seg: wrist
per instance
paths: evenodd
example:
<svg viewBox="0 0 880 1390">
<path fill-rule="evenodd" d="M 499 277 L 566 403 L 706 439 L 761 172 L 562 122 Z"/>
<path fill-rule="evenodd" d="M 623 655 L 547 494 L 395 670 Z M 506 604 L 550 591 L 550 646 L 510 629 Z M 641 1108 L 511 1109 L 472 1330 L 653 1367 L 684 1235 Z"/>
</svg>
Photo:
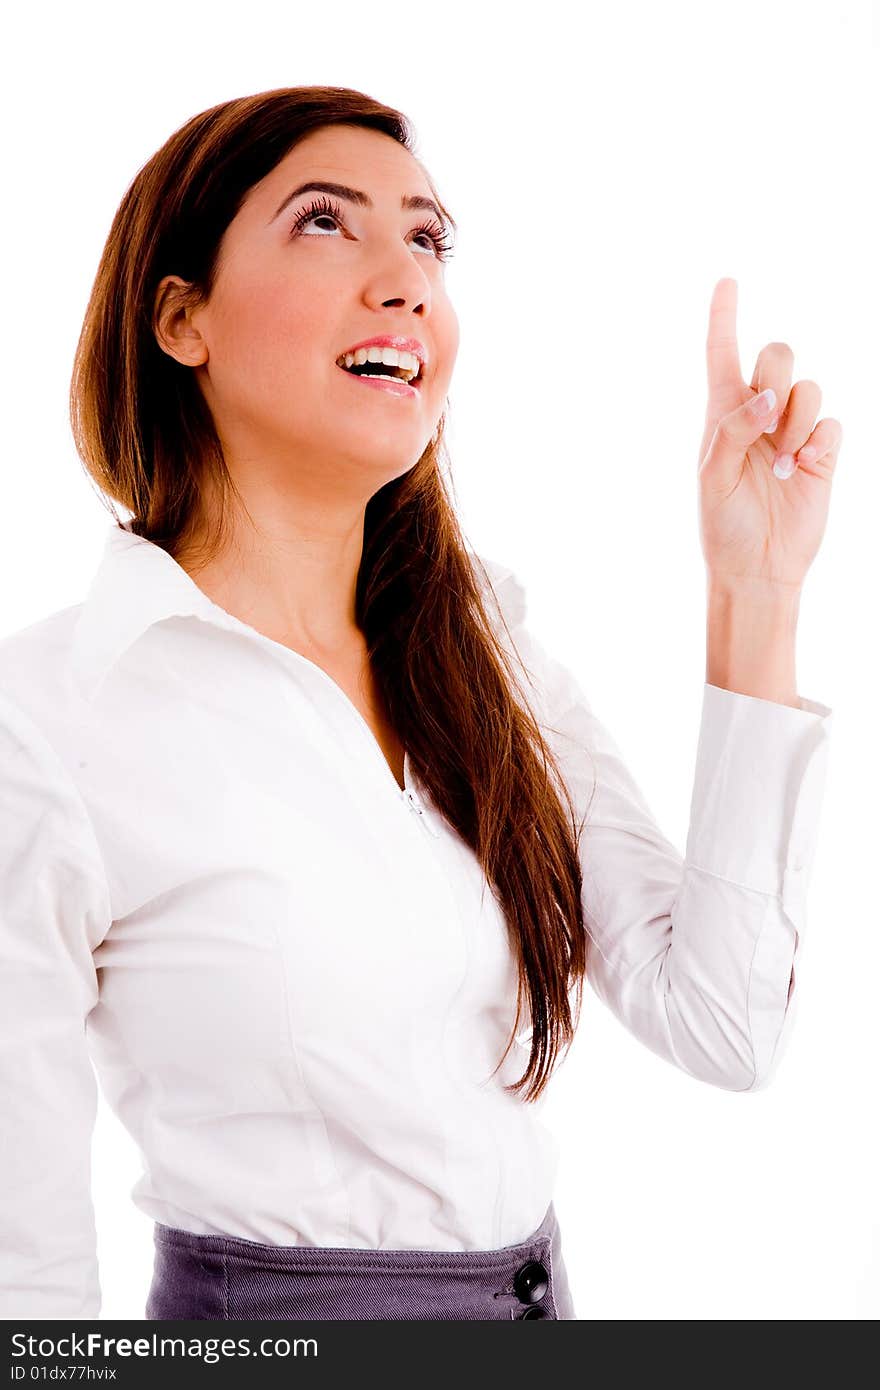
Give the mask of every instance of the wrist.
<svg viewBox="0 0 880 1390">
<path fill-rule="evenodd" d="M 728 581 L 709 576 L 708 592 L 706 679 L 708 683 L 737 692 L 799 708 L 795 670 L 796 631 L 801 587 L 769 584 L 762 581 Z"/>
<path fill-rule="evenodd" d="M 792 608 L 797 609 L 802 589 L 802 584 L 747 576 L 730 576 L 707 571 L 707 592 L 709 597 L 742 603 L 751 602 L 760 607 Z"/>
</svg>

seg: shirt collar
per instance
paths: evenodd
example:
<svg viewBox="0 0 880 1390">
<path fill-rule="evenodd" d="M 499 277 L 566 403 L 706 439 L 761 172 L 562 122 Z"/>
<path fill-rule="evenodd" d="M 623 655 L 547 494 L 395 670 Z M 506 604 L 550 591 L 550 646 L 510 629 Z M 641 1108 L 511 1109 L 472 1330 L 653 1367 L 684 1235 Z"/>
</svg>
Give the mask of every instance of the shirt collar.
<svg viewBox="0 0 880 1390">
<path fill-rule="evenodd" d="M 103 680 L 125 651 L 152 625 L 168 617 L 194 615 L 223 626 L 223 611 L 204 594 L 181 566 L 161 547 L 130 531 L 128 526 L 113 522 L 108 530 L 102 557 L 81 609 L 74 633 L 71 657 L 72 673 L 87 701 L 93 699 Z"/>
<path fill-rule="evenodd" d="M 85 699 L 92 700 L 103 681 L 118 660 L 152 625 L 169 617 L 195 615 L 218 626 L 235 626 L 235 619 L 207 597 L 189 575 L 162 547 L 130 531 L 129 524 L 112 523 L 107 532 L 102 558 L 82 606 L 74 633 L 71 660 L 72 672 Z M 525 593 L 513 570 L 481 555 L 474 570 L 481 588 L 485 593 L 484 569 L 509 627 L 513 627 L 525 618 Z"/>
</svg>

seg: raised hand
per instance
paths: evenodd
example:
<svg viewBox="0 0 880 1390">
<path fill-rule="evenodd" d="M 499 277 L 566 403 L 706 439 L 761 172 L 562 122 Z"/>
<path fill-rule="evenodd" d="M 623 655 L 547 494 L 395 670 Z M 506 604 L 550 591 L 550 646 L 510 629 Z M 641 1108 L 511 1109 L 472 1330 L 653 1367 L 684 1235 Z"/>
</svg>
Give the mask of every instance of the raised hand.
<svg viewBox="0 0 880 1390">
<path fill-rule="evenodd" d="M 811 380 L 792 382 L 794 355 L 787 342 L 770 342 L 759 352 L 750 385 L 742 379 L 736 335 L 737 281 L 725 277 L 716 284 L 711 301 L 707 342 L 708 404 L 699 460 L 699 482 L 701 542 L 709 578 L 732 586 L 799 589 L 819 547 L 826 526 L 832 481 L 842 437 L 841 423 L 834 418 L 815 419 L 821 403 L 821 388 Z"/>
</svg>

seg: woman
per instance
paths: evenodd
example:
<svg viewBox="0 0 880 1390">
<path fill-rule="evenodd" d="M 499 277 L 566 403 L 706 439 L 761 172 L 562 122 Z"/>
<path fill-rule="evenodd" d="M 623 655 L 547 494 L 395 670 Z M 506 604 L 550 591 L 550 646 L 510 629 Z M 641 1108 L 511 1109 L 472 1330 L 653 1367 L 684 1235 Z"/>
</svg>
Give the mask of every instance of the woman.
<svg viewBox="0 0 880 1390">
<path fill-rule="evenodd" d="M 87 599 L 3 640 L 0 696 L 3 880 L 0 1078 L 13 1151 L 4 1152 L 2 1315 L 95 1318 L 101 1305 L 88 1174 L 96 1065 L 108 1100 L 139 1145 L 145 1166 L 132 1198 L 155 1222 L 155 1264 L 147 1318 L 575 1318 L 552 1199 L 557 1150 L 536 1115 L 552 1069 L 574 1035 L 584 979 L 646 1047 L 700 1081 L 741 1092 L 767 1085 L 791 1026 L 795 960 L 827 758 L 830 709 L 795 693 L 794 638 L 800 588 L 823 532 L 841 427 L 815 417 L 819 388 L 791 380 L 791 350 L 770 343 L 746 387 L 735 347 L 735 283 L 715 287 L 709 339 L 709 401 L 699 474 L 702 538 L 709 580 L 707 675 L 686 857 L 662 835 L 612 740 L 572 675 L 529 633 L 517 577 L 466 547 L 442 480 L 444 410 L 459 338 L 443 275 L 455 225 L 418 160 L 405 117 L 356 90 L 282 89 L 224 103 L 189 120 L 139 171 L 113 220 L 79 342 L 71 394 L 77 449 L 101 491 L 132 514 L 114 523 Z"/>
</svg>

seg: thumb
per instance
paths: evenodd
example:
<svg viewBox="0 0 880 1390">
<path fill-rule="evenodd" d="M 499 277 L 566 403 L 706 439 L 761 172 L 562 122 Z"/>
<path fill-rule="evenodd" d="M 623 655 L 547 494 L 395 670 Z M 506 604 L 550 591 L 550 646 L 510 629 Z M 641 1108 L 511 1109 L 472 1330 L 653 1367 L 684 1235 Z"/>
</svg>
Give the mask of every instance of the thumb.
<svg viewBox="0 0 880 1390">
<path fill-rule="evenodd" d="M 719 419 L 705 456 L 700 465 L 700 472 L 707 470 L 718 483 L 734 482 L 739 474 L 746 451 L 766 430 L 776 411 L 776 394 L 772 388 L 768 388 Z"/>
</svg>

